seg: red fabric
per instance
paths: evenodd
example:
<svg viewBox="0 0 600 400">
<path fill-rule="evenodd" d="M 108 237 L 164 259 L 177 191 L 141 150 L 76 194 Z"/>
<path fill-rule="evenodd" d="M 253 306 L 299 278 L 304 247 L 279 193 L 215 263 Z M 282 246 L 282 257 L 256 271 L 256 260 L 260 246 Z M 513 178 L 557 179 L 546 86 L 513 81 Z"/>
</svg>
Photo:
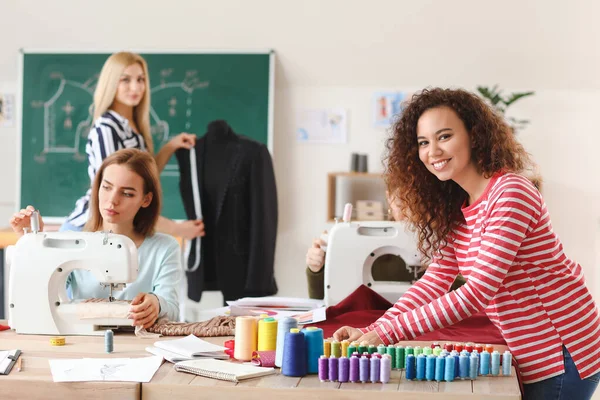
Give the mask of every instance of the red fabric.
<svg viewBox="0 0 600 400">
<path fill-rule="evenodd" d="M 392 304 L 374 291 L 364 285 L 362 285 L 337 305 L 329 307 L 326 311 L 327 320 L 313 325 L 323 329 L 325 338 L 331 337 L 336 330 L 345 325 L 361 328 L 369 325 L 381 316 Z M 449 327 L 425 334 L 414 339 L 420 341 L 434 341 L 469 342 L 485 344 L 506 344 L 498 329 L 491 322 L 483 311 L 474 315 L 460 322 Z"/>
</svg>

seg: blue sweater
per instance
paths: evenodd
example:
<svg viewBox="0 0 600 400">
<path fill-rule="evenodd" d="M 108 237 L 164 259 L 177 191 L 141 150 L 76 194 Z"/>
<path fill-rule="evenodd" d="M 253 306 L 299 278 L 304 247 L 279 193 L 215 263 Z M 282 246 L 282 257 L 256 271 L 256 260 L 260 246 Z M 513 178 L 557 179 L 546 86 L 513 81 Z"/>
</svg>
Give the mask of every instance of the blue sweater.
<svg viewBox="0 0 600 400">
<path fill-rule="evenodd" d="M 128 284 L 123 291 L 113 291 L 113 298 L 123 300 L 131 300 L 138 294 L 142 292 L 155 294 L 159 298 L 160 308 L 159 318 L 166 317 L 171 321 L 178 321 L 179 315 L 178 288 L 181 277 L 181 261 L 180 248 L 176 238 L 159 232 L 145 239 L 138 249 L 138 260 L 139 266 L 137 279 L 132 283 Z M 73 299 L 108 298 L 109 292 L 108 288 L 101 287 L 91 272 L 82 270 L 76 270 L 71 274 L 67 284 L 71 286 Z"/>
</svg>

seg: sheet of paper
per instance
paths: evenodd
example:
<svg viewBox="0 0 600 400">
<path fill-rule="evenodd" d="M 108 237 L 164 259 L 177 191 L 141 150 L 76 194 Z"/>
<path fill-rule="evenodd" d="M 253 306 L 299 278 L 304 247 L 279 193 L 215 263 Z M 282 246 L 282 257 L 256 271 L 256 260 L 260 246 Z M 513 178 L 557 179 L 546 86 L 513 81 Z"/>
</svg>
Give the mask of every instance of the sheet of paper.
<svg viewBox="0 0 600 400">
<path fill-rule="evenodd" d="M 298 142 L 317 143 L 347 143 L 347 114 L 345 109 L 339 108 L 334 109 L 311 109 L 303 110 L 298 113 L 298 123 L 296 131 Z"/>
<path fill-rule="evenodd" d="M 50 359 L 49 362 L 54 382 L 72 382 L 95 381 L 120 381 L 139 382 L 146 383 L 150 381 L 162 363 L 164 358 L 158 356 L 134 358 L 94 358 L 72 359 Z"/>
</svg>

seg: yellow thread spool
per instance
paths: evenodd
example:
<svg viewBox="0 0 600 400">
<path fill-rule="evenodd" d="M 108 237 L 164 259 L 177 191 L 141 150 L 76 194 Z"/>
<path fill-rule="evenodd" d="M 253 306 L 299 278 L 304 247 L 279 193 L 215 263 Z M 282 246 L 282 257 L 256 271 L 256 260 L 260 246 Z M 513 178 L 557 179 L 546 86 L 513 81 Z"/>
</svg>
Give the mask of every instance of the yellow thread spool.
<svg viewBox="0 0 600 400">
<path fill-rule="evenodd" d="M 51 345 L 54 346 L 61 346 L 65 345 L 66 341 L 65 337 L 51 337 L 49 340 Z"/>
<path fill-rule="evenodd" d="M 241 361 L 250 361 L 252 357 L 252 353 L 257 350 L 257 319 L 254 317 L 244 316 L 236 317 L 235 338 L 234 358 Z"/>
<path fill-rule="evenodd" d="M 263 319 L 259 320 L 258 325 L 258 351 L 272 351 L 276 350 L 277 338 L 277 331 L 278 323 L 274 318 L 270 317 Z"/>
<path fill-rule="evenodd" d="M 324 342 L 324 356 L 327 358 L 329 358 L 331 354 L 331 342 L 329 339 L 325 339 Z"/>
<path fill-rule="evenodd" d="M 291 328 L 290 331 L 292 333 L 299 333 L 300 331 L 300 329 L 298 328 Z"/>
<path fill-rule="evenodd" d="M 331 344 L 331 356 L 333 357 L 340 358 L 342 353 L 341 352 L 341 344 L 337 340 L 333 340 Z"/>
<path fill-rule="evenodd" d="M 347 352 L 348 354 L 349 341 L 347 340 L 343 340 L 341 343 L 341 354 L 343 357 L 347 357 L 348 356 Z"/>
</svg>

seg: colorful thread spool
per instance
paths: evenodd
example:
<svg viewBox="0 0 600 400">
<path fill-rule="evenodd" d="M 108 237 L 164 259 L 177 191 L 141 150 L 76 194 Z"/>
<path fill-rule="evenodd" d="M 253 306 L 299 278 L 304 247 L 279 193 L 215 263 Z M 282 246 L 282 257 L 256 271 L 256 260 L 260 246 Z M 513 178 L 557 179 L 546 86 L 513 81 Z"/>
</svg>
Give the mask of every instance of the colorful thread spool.
<svg viewBox="0 0 600 400">
<path fill-rule="evenodd" d="M 113 351 L 114 339 L 114 335 L 112 330 L 106 330 L 105 333 L 105 349 L 106 353 L 112 353 Z"/>
<path fill-rule="evenodd" d="M 347 350 L 346 357 L 350 358 L 355 351 L 356 353 L 358 349 L 354 342 L 350 344 Z"/>
<path fill-rule="evenodd" d="M 416 379 L 419 380 L 423 380 L 425 379 L 426 371 L 426 362 L 427 358 L 428 357 L 423 354 L 419 354 L 416 359 Z"/>
<path fill-rule="evenodd" d="M 479 357 L 478 357 L 476 352 L 472 352 L 470 357 L 469 360 L 469 377 L 471 380 L 475 380 L 477 378 L 479 366 Z"/>
<path fill-rule="evenodd" d="M 405 358 L 404 363 L 406 368 L 406 364 L 408 356 L 412 354 L 413 356 L 414 354 L 414 348 L 410 346 L 406 346 L 405 349 Z"/>
<path fill-rule="evenodd" d="M 443 349 L 450 353 L 454 348 L 454 345 L 451 343 L 445 343 L 445 346 L 444 344 Z"/>
<path fill-rule="evenodd" d="M 235 344 L 234 356 L 237 360 L 244 361 L 250 361 L 252 358 L 252 353 L 257 350 L 257 320 L 255 317 L 243 316 L 236 317 Z"/>
<path fill-rule="evenodd" d="M 459 377 L 464 380 L 465 379 L 469 376 L 469 357 L 466 352 L 462 352 L 459 357 Z"/>
<path fill-rule="evenodd" d="M 455 350 L 459 353 L 464 349 L 464 345 L 461 343 L 455 343 L 454 346 L 454 350 Z"/>
<path fill-rule="evenodd" d="M 351 356 L 350 361 L 350 366 L 349 381 L 352 382 L 358 382 L 360 378 L 360 369 L 358 353 L 355 353 Z"/>
<path fill-rule="evenodd" d="M 348 352 L 350 342 L 347 340 L 343 340 L 341 343 L 341 353 L 343 357 L 349 357 Z"/>
<path fill-rule="evenodd" d="M 277 335 L 277 330 L 278 324 L 276 320 L 272 317 L 268 317 L 258 321 L 258 351 L 276 351 Z"/>
<path fill-rule="evenodd" d="M 498 351 L 494 350 L 491 354 L 491 375 L 494 376 L 498 376 L 500 372 L 500 354 Z"/>
<path fill-rule="evenodd" d="M 493 345 L 490 344 L 486 344 L 485 349 L 485 351 L 489 352 L 491 354 L 494 350 L 494 349 Z"/>
<path fill-rule="evenodd" d="M 365 355 L 363 355 L 359 360 L 359 378 L 362 383 L 367 383 L 370 377 L 370 362 L 369 358 Z"/>
<path fill-rule="evenodd" d="M 323 343 L 324 350 L 324 354 L 328 359 L 331 355 L 331 340 L 329 339 L 325 339 Z"/>
<path fill-rule="evenodd" d="M 332 355 L 329 359 L 329 381 L 334 382 L 338 381 L 339 363 L 339 359 Z"/>
<path fill-rule="evenodd" d="M 426 357 L 426 360 L 425 379 L 429 381 L 433 381 L 435 378 L 435 366 L 437 357 L 435 355 L 431 354 Z"/>
<path fill-rule="evenodd" d="M 416 377 L 416 359 L 414 355 L 415 354 L 408 354 L 406 358 L 405 369 L 405 376 L 407 380 L 414 380 Z"/>
<path fill-rule="evenodd" d="M 340 358 L 342 354 L 341 349 L 341 344 L 339 341 L 335 340 L 334 339 L 331 343 L 331 357 L 333 357 Z"/>
<path fill-rule="evenodd" d="M 455 350 L 454 349 L 451 353 L 451 357 L 455 358 L 454 359 L 454 367 L 455 365 L 454 374 L 454 379 L 455 379 L 459 377 L 459 353 Z"/>
<path fill-rule="evenodd" d="M 465 346 L 464 350 L 465 350 L 470 353 L 473 351 L 474 347 L 473 343 L 466 343 Z"/>
<path fill-rule="evenodd" d="M 339 366 L 338 377 L 339 382 L 340 382 L 344 383 L 349 381 L 350 359 L 346 357 L 343 357 L 339 359 L 338 366 Z"/>
<path fill-rule="evenodd" d="M 456 360 L 454 356 L 449 356 L 445 358 L 444 380 L 448 382 L 452 382 L 454 380 L 455 376 L 455 364 Z"/>
<path fill-rule="evenodd" d="M 318 373 L 318 361 L 321 355 L 323 355 L 323 331 L 321 328 L 313 327 L 308 327 L 302 330 L 304 334 L 306 344 L 307 368 L 308 374 L 314 374 Z"/>
<path fill-rule="evenodd" d="M 436 357 L 440 356 L 443 350 L 439 347 L 435 347 L 434 349 L 433 347 L 433 355 L 437 356 Z"/>
<path fill-rule="evenodd" d="M 502 374 L 505 376 L 510 376 L 511 374 L 512 355 L 511 355 L 510 351 L 506 350 L 503 354 L 502 361 Z"/>
<path fill-rule="evenodd" d="M 484 346 L 480 344 L 476 344 L 473 349 L 474 350 L 476 350 L 479 354 L 483 352 L 484 348 Z"/>
<path fill-rule="evenodd" d="M 387 354 L 383 354 L 381 359 L 380 370 L 380 378 L 382 383 L 387 383 L 390 381 L 391 369 L 392 369 L 391 358 L 392 357 Z"/>
<path fill-rule="evenodd" d="M 429 355 L 433 354 L 433 349 L 430 347 L 426 347 L 424 348 L 423 349 L 423 353 L 425 356 L 429 356 Z"/>
<path fill-rule="evenodd" d="M 436 358 L 435 369 L 435 380 L 439 382 L 443 381 L 444 377 L 445 367 L 445 359 L 443 356 L 439 356 Z"/>
<path fill-rule="evenodd" d="M 433 349 L 435 349 L 437 347 L 441 347 L 438 342 L 432 342 L 431 347 Z"/>
<path fill-rule="evenodd" d="M 377 348 L 377 352 L 381 355 L 387 354 L 386 346 L 384 344 L 380 344 Z"/>
<path fill-rule="evenodd" d="M 361 354 L 361 355 L 366 352 L 368 352 L 368 347 L 367 343 L 363 341 L 359 344 L 358 349 L 359 354 Z"/>
<path fill-rule="evenodd" d="M 319 358 L 318 363 L 318 376 L 321 382 L 324 382 L 328 380 L 329 376 L 329 359 L 323 355 Z"/>
<path fill-rule="evenodd" d="M 377 349 L 375 345 L 369 345 L 368 349 L 368 353 L 371 354 L 376 353 L 377 351 Z"/>
<path fill-rule="evenodd" d="M 278 322 L 277 333 L 276 356 L 275 365 L 281 368 L 282 364 L 283 352 L 286 332 L 287 334 L 293 328 L 297 328 L 297 320 L 293 318 L 289 317 L 283 317 Z"/>
<path fill-rule="evenodd" d="M 423 351 L 422 347 L 418 346 L 415 346 L 414 348 L 414 352 L 412 353 L 416 356 L 414 357 L 419 357 L 417 356 L 423 353 Z"/>
<path fill-rule="evenodd" d="M 380 355 L 378 353 L 374 353 L 376 354 L 373 354 L 370 360 L 370 379 L 372 383 L 376 383 L 380 381 L 380 377 L 381 363 Z"/>
<path fill-rule="evenodd" d="M 399 345 L 395 347 L 395 349 L 392 356 L 391 354 L 393 368 L 398 369 L 404 369 L 405 365 L 405 349 L 403 346 Z M 388 347 L 388 354 L 390 354 L 390 347 Z"/>
<path fill-rule="evenodd" d="M 490 360 L 491 356 L 489 352 L 485 351 L 483 351 L 480 355 L 480 375 L 484 376 L 489 375 L 490 371 Z"/>
<path fill-rule="evenodd" d="M 305 376 L 307 374 L 306 351 L 306 344 L 303 332 L 296 328 L 292 328 L 285 336 L 281 373 L 286 376 L 301 377 Z"/>
</svg>

